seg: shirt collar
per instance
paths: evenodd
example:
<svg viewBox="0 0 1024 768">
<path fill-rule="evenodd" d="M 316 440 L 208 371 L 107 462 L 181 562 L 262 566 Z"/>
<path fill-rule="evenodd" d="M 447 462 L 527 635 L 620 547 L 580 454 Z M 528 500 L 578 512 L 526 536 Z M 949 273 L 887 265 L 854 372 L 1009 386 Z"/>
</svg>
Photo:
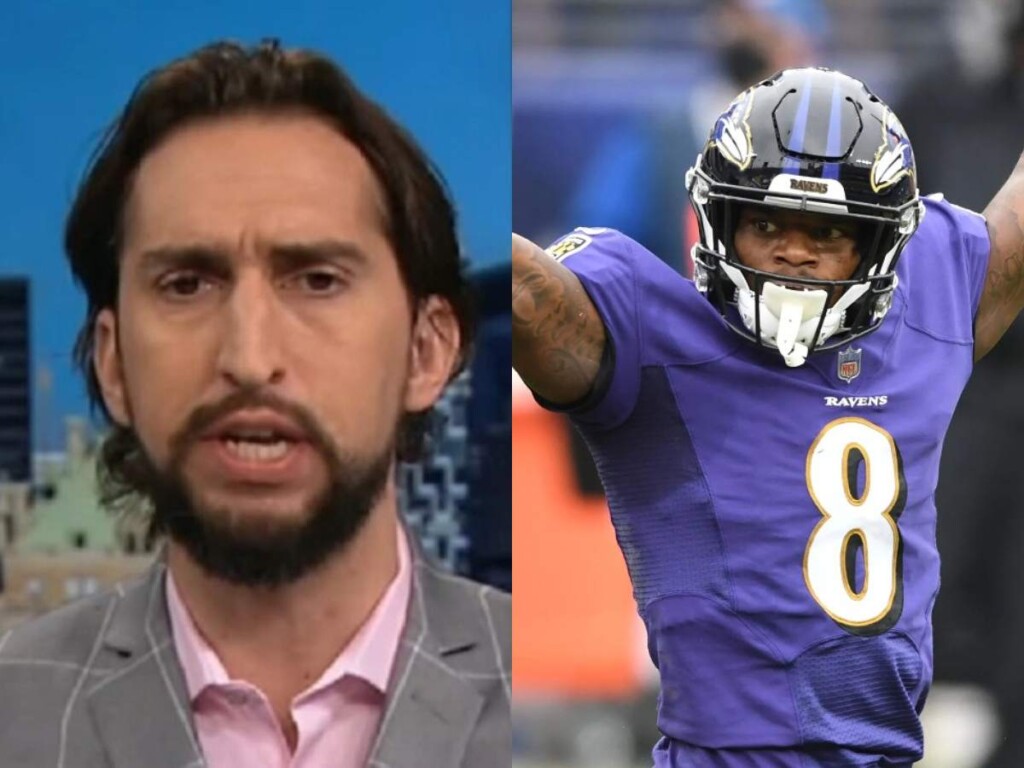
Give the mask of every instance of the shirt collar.
<svg viewBox="0 0 1024 768">
<path fill-rule="evenodd" d="M 398 571 L 367 619 L 349 642 L 318 679 L 297 698 L 301 698 L 332 685 L 348 675 L 363 679 L 381 693 L 385 693 L 403 630 L 412 586 L 412 570 L 409 546 L 403 526 L 397 525 Z M 176 587 L 172 574 L 168 569 L 165 588 L 173 640 L 184 674 L 190 699 L 193 703 L 207 687 L 222 687 L 235 683 L 229 676 L 216 652 L 198 630 Z"/>
</svg>

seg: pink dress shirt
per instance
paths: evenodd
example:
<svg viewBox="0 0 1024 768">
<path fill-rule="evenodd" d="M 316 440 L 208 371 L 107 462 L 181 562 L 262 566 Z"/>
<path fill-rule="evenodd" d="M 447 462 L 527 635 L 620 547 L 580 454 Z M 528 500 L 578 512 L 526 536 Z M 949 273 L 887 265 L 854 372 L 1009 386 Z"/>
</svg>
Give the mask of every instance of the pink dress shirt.
<svg viewBox="0 0 1024 768">
<path fill-rule="evenodd" d="M 197 629 L 168 571 L 166 589 L 173 639 L 184 673 L 195 724 L 207 768 L 364 768 L 383 714 L 384 696 L 403 629 L 411 590 L 411 564 L 404 533 L 400 527 L 398 535 L 399 568 L 396 576 L 359 631 L 315 683 L 294 698 L 290 709 L 299 734 L 293 754 L 267 699 L 259 689 L 244 680 L 231 680 L 217 655 Z"/>
</svg>

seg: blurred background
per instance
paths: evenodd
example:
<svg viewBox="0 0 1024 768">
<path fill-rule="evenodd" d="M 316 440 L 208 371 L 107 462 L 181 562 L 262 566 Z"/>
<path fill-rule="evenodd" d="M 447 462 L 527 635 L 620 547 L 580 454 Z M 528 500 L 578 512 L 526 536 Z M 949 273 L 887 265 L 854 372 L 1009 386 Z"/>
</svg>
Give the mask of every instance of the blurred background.
<svg viewBox="0 0 1024 768">
<path fill-rule="evenodd" d="M 956 204 L 981 211 L 1012 169 L 1024 146 L 1024 16 L 1017 0 L 513 0 L 513 229 L 544 245 L 578 225 L 620 228 L 685 274 L 694 234 L 683 181 L 716 117 L 739 91 L 780 68 L 812 64 L 830 66 L 862 79 L 901 116 L 917 155 L 921 192 L 942 192 Z M 514 621 L 515 754 L 523 766 L 647 766 L 655 732 L 656 680 L 595 471 L 585 448 L 563 418 L 541 410 L 517 380 L 513 381 L 513 539 L 516 550 Z M 1024 577 L 1024 473 L 1019 472 L 1020 435 L 1024 434 L 1024 326 L 1019 321 L 975 372 L 947 437 L 938 496 L 942 589 L 934 614 L 936 683 L 925 710 L 926 768 L 1021 768 L 1024 754 L 1019 724 L 1024 718 Z"/>
<path fill-rule="evenodd" d="M 440 409 L 447 419 L 434 436 L 437 450 L 425 465 L 402 467 L 400 488 L 406 517 L 429 551 L 450 568 L 507 589 L 511 587 L 509 346 L 510 110 L 510 8 L 486 7 L 472 0 L 440 0 L 429 4 L 391 0 L 356 5 L 305 0 L 285 4 L 266 1 L 135 3 L 93 0 L 43 3 L 7 0 L 0 7 L 0 295 L 0 633 L 15 622 L 96 590 L 147 566 L 151 557 L 136 526 L 119 524 L 96 505 L 94 453 L 102 428 L 88 414 L 84 383 L 72 370 L 71 349 L 85 310 L 83 297 L 72 283 L 61 246 L 64 218 L 95 144 L 144 73 L 213 40 L 230 38 L 249 43 L 276 36 L 287 47 L 313 47 L 333 57 L 371 97 L 379 102 L 416 137 L 447 180 L 460 215 L 460 230 L 479 304 L 480 324 L 476 358 L 470 370 L 451 386 Z"/>
</svg>

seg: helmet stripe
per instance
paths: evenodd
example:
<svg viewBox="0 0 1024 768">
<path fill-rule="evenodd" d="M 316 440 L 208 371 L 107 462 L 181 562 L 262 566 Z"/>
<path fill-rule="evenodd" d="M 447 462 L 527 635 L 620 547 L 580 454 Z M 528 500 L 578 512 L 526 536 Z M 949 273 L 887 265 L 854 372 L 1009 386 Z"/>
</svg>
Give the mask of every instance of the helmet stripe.
<svg viewBox="0 0 1024 768">
<path fill-rule="evenodd" d="M 826 153 L 828 157 L 836 157 L 840 152 L 840 144 L 842 116 L 842 101 L 840 93 L 840 82 L 837 78 L 833 84 Z M 822 174 L 823 178 L 839 179 L 839 163 L 825 163 Z"/>
<path fill-rule="evenodd" d="M 802 152 L 805 139 L 806 126 L 808 117 L 812 90 L 811 84 L 812 76 L 810 71 L 804 79 L 804 87 L 801 94 L 801 100 L 794 119 L 794 123 L 787 147 L 789 152 L 796 153 Z M 787 156 L 783 163 L 783 168 L 786 173 L 800 174 L 800 162 L 795 158 Z"/>
</svg>

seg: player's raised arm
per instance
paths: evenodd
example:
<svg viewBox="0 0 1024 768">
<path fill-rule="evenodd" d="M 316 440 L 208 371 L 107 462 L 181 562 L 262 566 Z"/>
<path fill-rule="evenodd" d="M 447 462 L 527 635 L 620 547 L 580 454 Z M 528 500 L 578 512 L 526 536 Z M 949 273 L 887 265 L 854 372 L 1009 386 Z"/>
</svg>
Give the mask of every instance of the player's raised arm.
<svg viewBox="0 0 1024 768">
<path fill-rule="evenodd" d="M 1009 178 L 984 211 L 988 224 L 991 241 L 990 259 L 983 293 L 975 321 L 975 361 L 992 349 L 1024 306 L 1024 156 L 1021 157 Z"/>
<path fill-rule="evenodd" d="M 532 242 L 513 233 L 512 240 L 513 270 L 512 295 L 513 365 L 525 382 L 542 397 L 555 403 L 566 404 L 583 398 L 590 390 L 597 375 L 605 342 L 605 329 L 595 307 L 574 274 Z"/>
</svg>

